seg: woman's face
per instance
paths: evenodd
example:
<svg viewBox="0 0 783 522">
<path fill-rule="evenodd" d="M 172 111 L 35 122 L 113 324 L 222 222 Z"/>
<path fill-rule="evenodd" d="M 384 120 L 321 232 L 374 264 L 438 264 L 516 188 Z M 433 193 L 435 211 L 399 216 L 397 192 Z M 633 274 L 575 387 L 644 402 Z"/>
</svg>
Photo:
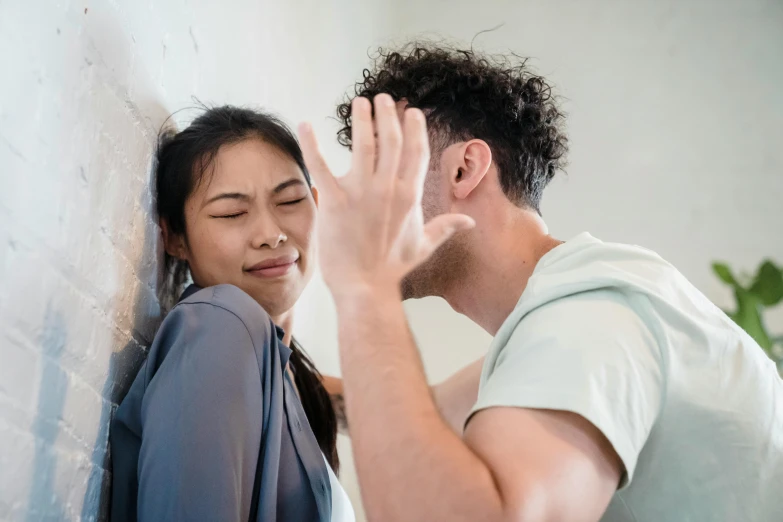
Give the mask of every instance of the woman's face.
<svg viewBox="0 0 783 522">
<path fill-rule="evenodd" d="M 188 261 L 194 282 L 203 287 L 221 284 L 233 284 L 248 293 L 273 317 L 278 317 L 292 308 L 312 275 L 314 226 L 316 217 L 317 191 L 308 187 L 303 173 L 295 161 L 273 146 L 258 139 L 248 139 L 241 142 L 220 147 L 214 163 L 186 202 L 185 211 L 187 242 L 180 238 L 172 238 L 180 254 L 173 252 L 167 239 L 169 252 Z"/>
</svg>

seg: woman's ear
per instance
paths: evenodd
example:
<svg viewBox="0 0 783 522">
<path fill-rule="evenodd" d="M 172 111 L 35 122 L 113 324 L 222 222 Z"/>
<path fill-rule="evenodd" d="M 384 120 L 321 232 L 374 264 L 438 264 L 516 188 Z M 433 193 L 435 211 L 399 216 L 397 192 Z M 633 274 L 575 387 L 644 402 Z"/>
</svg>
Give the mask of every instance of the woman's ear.
<svg viewBox="0 0 783 522">
<path fill-rule="evenodd" d="M 171 232 L 169 225 L 165 219 L 161 218 L 159 222 L 162 234 L 165 251 L 171 256 L 179 259 L 186 260 L 186 252 L 187 252 L 183 236 L 175 233 Z"/>
<path fill-rule="evenodd" d="M 485 141 L 478 139 L 472 139 L 464 144 L 462 148 L 462 155 L 459 167 L 451 180 L 455 197 L 462 199 L 466 198 L 478 185 L 482 181 L 489 170 L 492 162 L 492 155 L 490 147 Z"/>
<path fill-rule="evenodd" d="M 311 191 L 316 207 L 318 207 L 319 203 L 319 192 L 316 186 L 315 185 L 311 185 Z"/>
</svg>

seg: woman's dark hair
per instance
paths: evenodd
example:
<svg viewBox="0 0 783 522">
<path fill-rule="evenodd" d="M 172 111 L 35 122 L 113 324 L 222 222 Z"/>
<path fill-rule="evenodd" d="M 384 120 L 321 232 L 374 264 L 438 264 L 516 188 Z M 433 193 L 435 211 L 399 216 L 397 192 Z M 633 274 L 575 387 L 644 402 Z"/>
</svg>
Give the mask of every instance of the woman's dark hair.
<svg viewBox="0 0 783 522">
<path fill-rule="evenodd" d="M 438 150 L 454 143 L 475 138 L 485 140 L 490 147 L 504 193 L 513 203 L 538 211 L 543 190 L 556 172 L 564 167 L 568 144 L 564 129 L 564 116 L 547 80 L 533 73 L 523 58 L 483 55 L 472 50 L 462 50 L 443 45 L 426 42 L 414 42 L 397 50 L 379 49 L 372 68 L 363 70 L 363 79 L 356 83 L 354 91 L 336 110 L 342 126 L 338 133 L 338 141 L 345 146 L 351 147 L 351 98 L 357 96 L 371 98 L 380 93 L 387 93 L 397 100 L 407 100 L 408 106 L 419 108 L 425 113 L 433 142 L 433 159 Z"/>
<path fill-rule="evenodd" d="M 179 132 L 161 130 L 156 157 L 155 173 L 156 185 L 156 207 L 159 220 L 166 220 L 170 233 L 183 236 L 187 242 L 185 219 L 185 204 L 188 198 L 208 174 L 221 147 L 250 139 L 259 139 L 273 146 L 297 163 L 310 186 L 311 180 L 305 165 L 300 147 L 294 135 L 282 121 L 271 114 L 232 106 L 222 106 L 207 109 L 185 129 Z M 320 447 L 333 469 L 338 471 L 339 461 L 336 448 L 337 424 L 335 412 L 329 396 L 322 383 L 321 376 L 298 342 L 292 340 L 290 362 L 303 408 Z M 163 272 L 158 294 L 162 309 L 166 312 L 175 304 L 190 276 L 189 268 L 186 261 L 174 257 L 164 252 Z"/>
</svg>

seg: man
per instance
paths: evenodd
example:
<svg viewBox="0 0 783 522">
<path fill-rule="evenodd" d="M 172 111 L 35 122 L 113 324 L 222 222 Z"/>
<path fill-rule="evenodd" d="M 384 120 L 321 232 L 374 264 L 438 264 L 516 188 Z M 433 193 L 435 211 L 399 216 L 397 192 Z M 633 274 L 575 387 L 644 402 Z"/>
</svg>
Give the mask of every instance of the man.
<svg viewBox="0 0 783 522">
<path fill-rule="evenodd" d="M 356 89 L 356 97 L 338 110 L 345 124 L 339 138 L 354 150 L 349 174 L 335 179 L 320 155 L 310 126 L 300 128 L 307 166 L 321 189 L 320 263 L 337 308 L 342 371 L 353 446 L 366 511 L 370 520 L 495 521 L 702 521 L 781 520 L 783 510 L 783 383 L 759 347 L 671 266 L 652 252 L 636 247 L 605 243 L 584 234 L 564 243 L 550 237 L 538 210 L 543 189 L 563 163 L 567 145 L 562 116 L 545 80 L 530 73 L 526 65 L 433 46 L 411 46 L 399 52 L 383 53 Z M 462 436 L 450 429 L 435 407 L 400 299 L 436 294 L 495 336 L 484 363 L 478 397 Z"/>
</svg>

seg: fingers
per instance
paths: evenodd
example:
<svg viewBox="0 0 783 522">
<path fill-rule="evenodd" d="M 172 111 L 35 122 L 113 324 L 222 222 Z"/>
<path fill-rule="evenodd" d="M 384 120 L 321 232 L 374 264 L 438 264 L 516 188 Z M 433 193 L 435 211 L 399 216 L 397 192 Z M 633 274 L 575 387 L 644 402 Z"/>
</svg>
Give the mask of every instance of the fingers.
<svg viewBox="0 0 783 522">
<path fill-rule="evenodd" d="M 308 123 L 301 123 L 298 128 L 299 137 L 306 166 L 316 185 L 326 194 L 333 194 L 337 187 L 337 183 L 321 153 L 312 126 Z"/>
<path fill-rule="evenodd" d="M 475 222 L 471 217 L 461 214 L 442 214 L 429 221 L 424 227 L 424 237 L 418 255 L 417 264 L 425 260 L 447 240 L 456 233 L 462 231 L 471 229 L 475 226 Z"/>
<path fill-rule="evenodd" d="M 421 185 L 428 170 L 430 157 L 429 142 L 426 125 L 426 120 L 421 110 L 412 108 L 405 111 L 404 115 L 403 130 L 404 141 L 402 151 L 402 159 L 399 171 L 399 177 L 403 180 L 407 180 L 417 186 Z"/>
<path fill-rule="evenodd" d="M 389 94 L 379 94 L 374 98 L 375 116 L 375 124 L 377 132 L 377 151 L 378 159 L 375 173 L 376 181 L 382 185 L 393 183 L 396 178 L 400 162 L 400 157 L 403 141 L 403 136 L 394 100 Z"/>
<path fill-rule="evenodd" d="M 367 98 L 357 96 L 352 102 L 351 123 L 352 156 L 351 163 L 351 172 L 354 178 L 360 179 L 372 177 L 375 167 L 376 142 L 375 138 L 371 104 Z"/>
</svg>

